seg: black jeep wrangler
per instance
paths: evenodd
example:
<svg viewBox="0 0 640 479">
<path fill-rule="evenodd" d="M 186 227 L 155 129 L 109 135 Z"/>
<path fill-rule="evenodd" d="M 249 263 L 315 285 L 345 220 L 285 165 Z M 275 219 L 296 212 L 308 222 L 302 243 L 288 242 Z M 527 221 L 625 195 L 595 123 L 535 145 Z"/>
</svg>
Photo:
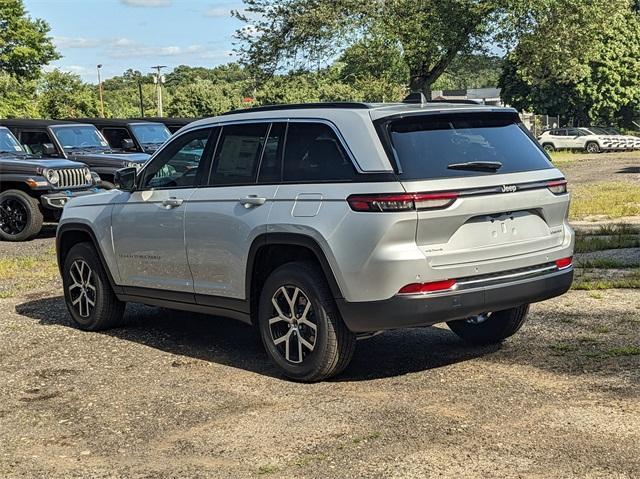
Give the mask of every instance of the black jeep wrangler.
<svg viewBox="0 0 640 479">
<path fill-rule="evenodd" d="M 96 186 L 100 178 L 84 164 L 64 159 L 43 159 L 30 156 L 6 127 L 0 127 L 0 240 L 13 241 L 25 241 L 40 233 L 43 221 L 57 221 L 65 204 L 70 198 L 92 194 L 101 190 Z"/>
<path fill-rule="evenodd" d="M 170 132 L 172 134 L 188 124 L 192 122 L 203 118 L 191 118 L 169 117 L 147 117 L 145 118 L 137 118 L 137 120 L 164 124 Z"/>
<path fill-rule="evenodd" d="M 119 168 L 132 167 L 140 168 L 146 161 L 150 155 L 142 153 L 135 153 L 129 154 L 114 152 L 100 132 L 93 125 L 57 120 L 0 119 L 0 126 L 8 127 L 18 139 L 27 153 L 46 158 L 57 158 L 68 159 L 84 163 L 101 177 L 101 187 L 108 189 L 113 188 L 114 175 Z"/>
<path fill-rule="evenodd" d="M 163 123 L 157 122 L 152 122 L 140 120 L 114 119 L 90 118 L 79 118 L 77 119 L 68 119 L 69 121 L 92 124 L 99 130 L 108 142 L 112 149 L 117 150 L 121 150 L 127 153 L 135 152 L 153 154 L 172 134 Z"/>
</svg>

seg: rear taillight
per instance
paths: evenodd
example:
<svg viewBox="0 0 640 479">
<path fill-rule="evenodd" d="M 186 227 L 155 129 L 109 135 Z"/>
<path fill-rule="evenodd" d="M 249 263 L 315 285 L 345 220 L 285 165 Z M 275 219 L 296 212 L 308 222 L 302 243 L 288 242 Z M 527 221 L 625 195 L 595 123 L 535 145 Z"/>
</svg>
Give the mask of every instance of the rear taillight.
<svg viewBox="0 0 640 479">
<path fill-rule="evenodd" d="M 547 188 L 554 194 L 558 195 L 567 193 L 567 181 L 565 180 L 557 180 L 559 181 L 554 181 L 547 183 Z"/>
<path fill-rule="evenodd" d="M 572 264 L 572 257 L 566 257 L 568 258 L 564 258 L 556 260 L 555 262 L 558 269 L 564 269 L 570 267 Z"/>
<path fill-rule="evenodd" d="M 423 294 L 428 293 L 445 291 L 450 290 L 454 288 L 456 284 L 456 280 L 443 280 L 445 281 L 440 281 L 425 283 L 412 283 L 407 285 L 400 289 L 398 293 L 400 295 L 404 295 Z"/>
<path fill-rule="evenodd" d="M 445 192 L 443 193 L 421 193 L 387 194 L 351 195 L 346 199 L 352 210 L 360 212 L 393 212 L 417 210 L 442 209 L 447 207 L 454 203 L 458 197 L 458 193 L 452 192 Z"/>
</svg>

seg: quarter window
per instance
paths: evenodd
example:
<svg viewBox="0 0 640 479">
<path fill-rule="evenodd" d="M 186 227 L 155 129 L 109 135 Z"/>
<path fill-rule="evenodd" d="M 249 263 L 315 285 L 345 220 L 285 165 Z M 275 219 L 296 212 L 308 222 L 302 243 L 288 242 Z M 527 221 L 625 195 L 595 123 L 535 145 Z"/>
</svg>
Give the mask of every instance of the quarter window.
<svg viewBox="0 0 640 479">
<path fill-rule="evenodd" d="M 280 181 L 281 177 L 282 154 L 284 146 L 284 139 L 286 132 L 286 123 L 274 123 L 271 127 L 264 150 L 263 156 L 261 161 L 258 179 L 258 183 L 276 183 Z"/>
<path fill-rule="evenodd" d="M 283 180 L 287 182 L 301 181 L 306 182 L 320 181 L 324 182 L 331 181 L 347 181 L 355 178 L 355 170 L 350 160 L 334 132 L 329 126 L 321 123 L 305 123 L 291 122 L 288 128 L 284 159 Z"/>
<path fill-rule="evenodd" d="M 213 168 L 209 183 L 214 185 L 229 184 L 249 184 L 255 182 L 256 173 L 265 142 L 269 123 L 258 123 L 256 124 L 241 124 L 224 126 L 217 147 L 213 163 Z"/>
<path fill-rule="evenodd" d="M 149 188 L 175 188 L 192 187 L 196 185 L 198 169 L 200 165 L 204 160 L 204 152 L 211 136 L 212 129 L 199 129 L 180 136 L 170 143 L 146 169 L 144 185 Z"/>
</svg>

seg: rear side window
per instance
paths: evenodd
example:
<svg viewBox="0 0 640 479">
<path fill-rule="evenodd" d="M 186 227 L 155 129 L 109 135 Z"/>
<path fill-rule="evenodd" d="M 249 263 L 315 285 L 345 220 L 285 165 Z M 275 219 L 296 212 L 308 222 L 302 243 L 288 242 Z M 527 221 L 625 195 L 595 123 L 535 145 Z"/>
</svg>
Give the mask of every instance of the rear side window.
<svg viewBox="0 0 640 479">
<path fill-rule="evenodd" d="M 485 114 L 433 116 L 414 116 L 388 121 L 382 124 L 383 134 L 385 129 L 402 171 L 398 176 L 402 180 L 410 180 L 499 174 L 546 169 L 553 167 L 544 154 L 534 142 L 523 130 L 514 117 L 510 115 L 489 115 Z M 453 168 L 449 166 L 468 162 L 499 162 L 503 165 L 495 171 Z"/>
<path fill-rule="evenodd" d="M 214 160 L 210 184 L 245 184 L 254 183 L 257 169 L 264 145 L 269 125 L 268 123 L 259 123 L 255 124 L 241 124 L 224 126 L 218 144 Z"/>
<path fill-rule="evenodd" d="M 286 132 L 286 123 L 272 123 L 264 150 L 259 170 L 258 183 L 276 183 L 280 181 L 282 165 L 282 154 L 284 146 L 284 139 Z"/>
<path fill-rule="evenodd" d="M 312 123 L 290 122 L 288 128 L 284 157 L 283 182 L 313 182 L 350 181 L 356 178 L 356 172 L 349 158 L 333 130 L 328 125 L 320 123 Z"/>
</svg>

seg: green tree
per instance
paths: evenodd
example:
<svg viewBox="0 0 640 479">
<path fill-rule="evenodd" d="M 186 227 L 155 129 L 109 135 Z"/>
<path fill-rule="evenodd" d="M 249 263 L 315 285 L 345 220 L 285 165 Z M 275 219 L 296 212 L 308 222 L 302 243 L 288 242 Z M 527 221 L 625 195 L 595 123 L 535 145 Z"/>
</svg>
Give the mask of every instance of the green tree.
<svg viewBox="0 0 640 479">
<path fill-rule="evenodd" d="M 27 16 L 22 0 L 0 0 L 0 71 L 10 74 L 22 79 L 32 79 L 39 75 L 41 67 L 58 58 L 60 58 L 51 40 L 48 36 L 49 26 L 44 20 L 31 18 Z"/>
<path fill-rule="evenodd" d="M 155 116 L 157 111 L 156 100 L 156 92 L 152 74 L 143 74 L 138 70 L 128 69 L 121 75 L 106 79 L 103 83 L 103 95 L 105 106 L 105 116 L 113 118 L 124 118 L 141 116 L 140 101 L 140 90 L 142 90 L 142 100 L 145 116 Z"/>
<path fill-rule="evenodd" d="M 548 5 L 548 10 L 541 10 L 533 20 L 534 27 L 521 38 L 516 48 L 507 55 L 500 83 L 504 100 L 517 108 L 531 110 L 543 114 L 560 115 L 568 121 L 580 124 L 595 122 L 614 122 L 625 116 L 629 122 L 630 113 L 622 113 L 637 109 L 640 104 L 640 16 L 630 0 L 611 0 L 607 2 L 593 2 L 575 3 L 568 0 L 557 0 Z"/>
<path fill-rule="evenodd" d="M 77 75 L 56 70 L 45 73 L 38 82 L 37 91 L 38 97 L 37 101 L 39 113 L 46 118 L 87 117 L 98 116 L 98 99 L 94 88 L 82 82 L 81 78 Z"/>
<path fill-rule="evenodd" d="M 214 116 L 226 111 L 242 107 L 243 95 L 239 85 L 230 83 L 215 83 L 210 80 L 196 79 L 193 82 L 181 85 L 173 89 L 171 93 L 171 99 L 167 102 L 166 111 L 169 116 L 184 117 L 193 117 Z"/>
<path fill-rule="evenodd" d="M 272 75 L 278 72 L 300 69 L 319 70 L 339 52 L 351 46 L 362 53 L 363 46 L 374 41 L 376 47 L 384 46 L 375 53 L 399 51 L 408 76 L 405 80 L 413 91 L 422 91 L 429 95 L 431 87 L 458 55 L 482 50 L 487 41 L 498 28 L 500 18 L 504 16 L 505 6 L 515 2 L 500 0 L 390 0 L 386 1 L 352 0 L 246 0 L 244 12 L 234 12 L 235 16 L 248 24 L 235 33 L 241 43 L 239 51 L 244 63 L 250 68 Z M 375 58 L 367 54 L 368 60 L 361 62 L 366 69 L 376 65 Z M 385 57 L 378 59 L 384 63 Z"/>
<path fill-rule="evenodd" d="M 24 118 L 37 117 L 38 113 L 37 104 L 33 100 L 35 96 L 35 81 L 19 81 L 11 75 L 0 72 L 0 118 Z"/>
</svg>

